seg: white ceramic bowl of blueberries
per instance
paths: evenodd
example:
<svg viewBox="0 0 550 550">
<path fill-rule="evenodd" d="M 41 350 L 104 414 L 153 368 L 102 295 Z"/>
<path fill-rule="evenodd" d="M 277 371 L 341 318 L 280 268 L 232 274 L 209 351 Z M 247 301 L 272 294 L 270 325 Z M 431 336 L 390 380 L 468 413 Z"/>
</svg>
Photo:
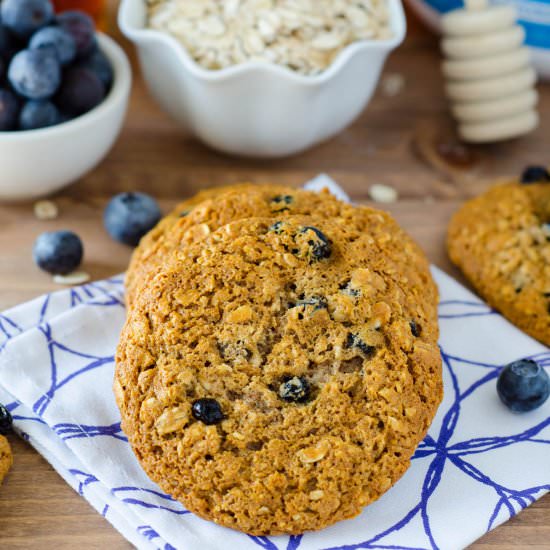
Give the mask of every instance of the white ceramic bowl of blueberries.
<svg viewBox="0 0 550 550">
<path fill-rule="evenodd" d="M 72 11 L 55 15 L 50 0 L 2 0 L 0 4 L 0 80 L 5 83 L 0 85 L 0 165 L 3 169 L 0 184 L 0 200 L 21 200 L 47 195 L 76 180 L 96 166 L 108 152 L 119 133 L 126 111 L 131 85 L 131 70 L 126 55 L 112 39 L 96 31 L 92 19 L 82 12 Z"/>
</svg>

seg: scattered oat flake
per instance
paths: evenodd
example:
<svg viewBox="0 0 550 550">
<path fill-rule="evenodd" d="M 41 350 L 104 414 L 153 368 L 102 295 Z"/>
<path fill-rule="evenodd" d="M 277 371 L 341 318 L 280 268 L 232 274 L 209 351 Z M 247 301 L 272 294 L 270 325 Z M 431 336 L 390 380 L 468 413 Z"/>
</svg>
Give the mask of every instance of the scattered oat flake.
<svg viewBox="0 0 550 550">
<path fill-rule="evenodd" d="M 398 95 L 403 89 L 405 84 L 405 79 L 403 75 L 399 73 L 390 73 L 382 77 L 381 84 L 381 89 L 384 96 L 389 97 L 394 97 Z"/>
<path fill-rule="evenodd" d="M 390 186 L 383 184 L 377 183 L 372 185 L 369 189 L 369 195 L 372 200 L 379 203 L 391 203 L 396 202 L 398 198 L 398 194 L 397 190 Z"/>
<path fill-rule="evenodd" d="M 57 218 L 59 213 L 58 207 L 55 202 L 48 200 L 43 200 L 35 202 L 33 209 L 35 217 L 40 220 L 52 220 Z"/>
<path fill-rule="evenodd" d="M 90 280 L 90 276 L 88 273 L 81 271 L 75 271 L 66 275 L 54 275 L 53 280 L 56 284 L 71 286 L 78 285 L 88 282 Z"/>
</svg>

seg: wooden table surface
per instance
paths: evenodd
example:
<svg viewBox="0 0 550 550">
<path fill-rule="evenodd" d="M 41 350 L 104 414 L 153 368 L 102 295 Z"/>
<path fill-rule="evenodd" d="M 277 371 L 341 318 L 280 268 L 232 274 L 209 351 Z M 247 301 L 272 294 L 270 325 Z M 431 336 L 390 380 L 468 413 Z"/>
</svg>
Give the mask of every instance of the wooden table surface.
<svg viewBox="0 0 550 550">
<path fill-rule="evenodd" d="M 231 158 L 212 151 L 180 133 L 177 127 L 156 107 L 147 94 L 136 67 L 136 79 L 127 120 L 118 142 L 107 158 L 94 171 L 55 197 L 62 213 L 56 221 L 40 222 L 33 217 L 31 204 L 0 206 L 0 310 L 56 288 L 50 278 L 33 265 L 30 252 L 34 240 L 41 231 L 68 228 L 80 233 L 86 246 L 84 269 L 97 279 L 124 271 L 131 250 L 110 240 L 102 228 L 101 211 L 108 197 L 119 190 L 142 190 L 156 195 L 167 210 L 175 201 L 202 188 L 244 180 L 269 181 L 296 186 L 322 171 L 337 179 L 355 200 L 368 201 L 368 186 L 379 181 L 397 188 L 400 201 L 387 207 L 423 246 L 432 262 L 461 279 L 446 257 L 444 246 L 445 227 L 452 212 L 467 198 L 483 190 L 495 176 L 518 174 L 526 164 L 550 163 L 550 85 L 540 85 L 542 126 L 534 133 L 517 141 L 471 149 L 460 147 L 453 136 L 438 70 L 439 55 L 436 40 L 413 21 L 406 43 L 390 58 L 383 75 L 398 74 L 404 77 L 404 88 L 393 98 L 379 89 L 364 115 L 339 136 L 303 154 L 283 160 L 262 161 Z M 42 457 L 15 436 L 10 436 L 16 463 L 0 491 L 0 547 L 12 549 L 129 548 L 129 544 L 52 470 Z M 550 549 L 550 494 L 473 545 L 476 550 Z"/>
</svg>

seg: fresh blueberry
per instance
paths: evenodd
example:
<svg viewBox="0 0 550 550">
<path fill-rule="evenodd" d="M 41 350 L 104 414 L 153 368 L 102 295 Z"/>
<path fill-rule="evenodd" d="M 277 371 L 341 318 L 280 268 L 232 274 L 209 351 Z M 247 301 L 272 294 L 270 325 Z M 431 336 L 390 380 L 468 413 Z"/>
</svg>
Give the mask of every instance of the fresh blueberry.
<svg viewBox="0 0 550 550">
<path fill-rule="evenodd" d="M 0 131 L 10 131 L 16 129 L 19 113 L 20 105 L 17 97 L 9 90 L 0 88 Z"/>
<path fill-rule="evenodd" d="M 371 356 L 374 352 L 376 348 L 367 344 L 356 334 L 349 333 L 346 341 L 345 348 L 356 348 L 360 350 L 363 354 L 363 355 L 367 357 Z"/>
<path fill-rule="evenodd" d="M 420 325 L 413 320 L 409 323 L 412 335 L 415 337 L 419 337 L 421 335 L 422 329 L 421 325 Z"/>
<path fill-rule="evenodd" d="M 111 199 L 106 208 L 104 214 L 104 224 L 107 231 L 113 239 L 131 246 L 136 246 L 142 237 L 157 224 L 161 217 L 161 211 L 156 201 L 150 196 L 146 194 L 138 192 L 128 192 L 116 195 Z"/>
<path fill-rule="evenodd" d="M 49 26 L 37 31 L 32 37 L 29 43 L 29 49 L 35 49 L 48 48 L 56 54 L 61 65 L 65 66 L 71 63 L 76 58 L 76 45 L 72 35 L 59 27 Z"/>
<path fill-rule="evenodd" d="M 7 435 L 11 431 L 13 422 L 12 416 L 4 405 L 0 404 L 0 435 Z"/>
<path fill-rule="evenodd" d="M 8 63 L 15 54 L 19 48 L 18 47 L 17 40 L 9 30 L 8 28 L 0 24 L 0 58 L 2 58 L 5 63 Z"/>
<path fill-rule="evenodd" d="M 521 182 L 526 184 L 533 183 L 550 182 L 550 172 L 543 166 L 538 166 L 529 166 L 525 168 L 521 176 Z"/>
<path fill-rule="evenodd" d="M 285 401 L 290 402 L 302 403 L 308 400 L 310 395 L 310 386 L 307 380 L 303 377 L 293 376 L 295 377 L 285 377 L 279 387 L 279 397 Z"/>
<path fill-rule="evenodd" d="M 309 253 L 310 261 L 325 259 L 330 257 L 331 253 L 331 244 L 328 238 L 318 229 L 312 226 L 306 226 L 301 229 L 300 234 L 306 238 L 309 249 Z"/>
<path fill-rule="evenodd" d="M 56 98 L 56 102 L 62 112 L 66 113 L 71 116 L 79 116 L 89 111 L 101 103 L 105 96 L 105 87 L 94 72 L 88 69 L 77 67 L 71 67 L 64 74 L 63 79 Z"/>
<path fill-rule="evenodd" d="M 550 378 L 543 368 L 533 360 L 525 359 L 511 363 L 503 368 L 498 378 L 497 385 L 497 391 L 500 398 L 503 403 L 514 412 L 527 412 L 535 409 L 541 406 L 548 398 L 550 394 Z"/>
<path fill-rule="evenodd" d="M 114 74 L 113 73 L 113 69 L 110 62 L 100 49 L 97 49 L 80 62 L 79 66 L 90 70 L 95 73 L 103 84 L 106 90 L 109 90 L 113 81 Z"/>
<path fill-rule="evenodd" d="M 3 0 L 0 6 L 1 19 L 3 24 L 11 30 L 18 37 L 24 39 L 28 38 L 37 30 L 51 22 L 54 17 L 54 10 L 52 4 L 49 0 Z"/>
<path fill-rule="evenodd" d="M 219 402 L 211 398 L 202 398 L 195 401 L 192 405 L 192 413 L 195 418 L 207 425 L 212 425 L 220 423 L 224 418 L 224 416 Z"/>
<path fill-rule="evenodd" d="M 82 58 L 90 54 L 96 48 L 96 39 L 95 28 L 93 20 L 90 16 L 83 12 L 79 11 L 65 11 L 57 16 L 57 21 L 58 25 L 72 36 L 75 42 L 76 46 L 77 57 Z"/>
<path fill-rule="evenodd" d="M 8 71 L 8 78 L 12 86 L 17 93 L 29 99 L 46 99 L 52 97 L 56 92 L 59 87 L 61 80 L 61 69 L 60 64 L 56 56 L 50 51 L 46 49 L 38 49 L 36 50 L 24 50 L 15 55 L 10 64 Z"/>
<path fill-rule="evenodd" d="M 35 242 L 33 250 L 34 259 L 37 265 L 43 270 L 53 274 L 67 274 L 73 271 L 78 267 L 82 260 L 83 254 L 83 246 L 81 240 L 75 233 L 68 231 L 58 231 L 54 232 L 47 232 L 40 235 Z"/>
<path fill-rule="evenodd" d="M 58 124 L 61 122 L 60 114 L 56 106 L 52 103 L 46 100 L 37 101 L 35 100 L 29 100 L 23 107 L 19 115 L 19 128 L 22 130 L 30 130 L 48 127 Z"/>
</svg>

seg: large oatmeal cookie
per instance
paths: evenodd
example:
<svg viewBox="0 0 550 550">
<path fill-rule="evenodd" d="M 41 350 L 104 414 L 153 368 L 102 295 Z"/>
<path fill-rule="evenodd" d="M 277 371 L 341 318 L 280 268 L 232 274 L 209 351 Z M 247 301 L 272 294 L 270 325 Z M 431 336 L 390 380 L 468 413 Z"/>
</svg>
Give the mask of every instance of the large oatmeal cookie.
<svg viewBox="0 0 550 550">
<path fill-rule="evenodd" d="M 157 272 L 142 289 L 129 313 L 117 352 L 114 390 L 122 417 L 122 425 L 141 464 L 151 478 L 193 512 L 217 523 L 253 534 L 300 533 L 355 516 L 396 482 L 409 466 L 412 453 L 425 434 L 442 397 L 441 363 L 437 342 L 436 290 L 426 260 L 416 246 L 388 215 L 372 209 L 357 208 L 354 223 L 338 223 L 314 216 L 245 219 L 223 226 Z"/>
<path fill-rule="evenodd" d="M 468 202 L 453 216 L 448 229 L 448 249 L 451 260 L 461 269 L 477 291 L 484 299 L 520 328 L 546 345 L 550 345 L 550 182 L 524 184 L 515 182 L 496 185 L 480 196 Z"/>
</svg>

